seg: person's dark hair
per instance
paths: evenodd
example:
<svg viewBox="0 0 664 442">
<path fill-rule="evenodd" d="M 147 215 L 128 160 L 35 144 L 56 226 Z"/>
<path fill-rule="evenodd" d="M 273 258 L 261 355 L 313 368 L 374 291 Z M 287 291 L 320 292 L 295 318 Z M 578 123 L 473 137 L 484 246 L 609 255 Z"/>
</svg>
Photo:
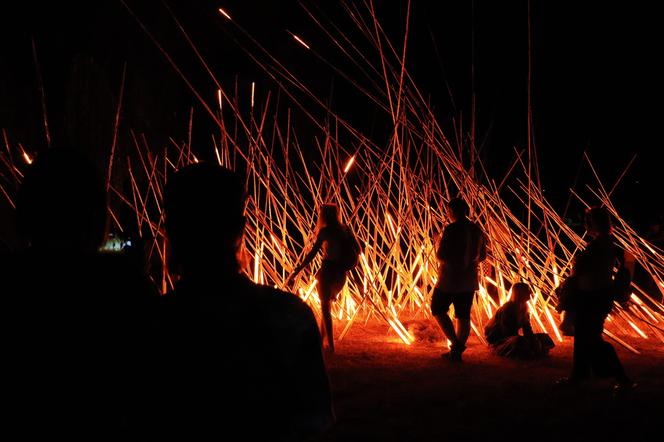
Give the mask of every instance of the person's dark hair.
<svg viewBox="0 0 664 442">
<path fill-rule="evenodd" d="M 515 302 L 520 303 L 525 302 L 529 300 L 532 294 L 531 288 L 527 283 L 523 282 L 516 282 L 512 287 L 512 298 Z"/>
<path fill-rule="evenodd" d="M 612 228 L 611 218 L 607 209 L 603 207 L 592 207 L 585 210 L 585 221 L 586 229 L 593 234 L 606 235 L 611 234 Z"/>
<path fill-rule="evenodd" d="M 180 169 L 167 180 L 164 199 L 165 228 L 174 256 L 174 263 L 187 269 L 204 271 L 214 266 L 220 272 L 236 272 L 240 269 L 237 257 L 244 229 L 244 187 L 240 178 L 230 170 L 211 163 L 198 163 Z"/>
<path fill-rule="evenodd" d="M 468 216 L 469 212 L 469 207 L 467 203 L 462 198 L 453 198 L 449 201 L 448 206 L 450 210 L 457 218 L 461 218 L 465 216 Z"/>
<path fill-rule="evenodd" d="M 322 205 L 320 209 L 318 226 L 321 228 L 326 226 L 330 226 L 337 225 L 341 224 L 338 207 L 336 204 L 328 203 Z"/>
<path fill-rule="evenodd" d="M 91 162 L 78 152 L 64 148 L 53 148 L 38 155 L 26 172 L 18 193 L 16 208 L 16 220 L 18 232 L 29 245 L 38 248 L 52 248 L 90 252 L 96 251 L 101 245 L 105 237 L 107 225 L 107 209 L 106 192 L 103 181 Z"/>
</svg>

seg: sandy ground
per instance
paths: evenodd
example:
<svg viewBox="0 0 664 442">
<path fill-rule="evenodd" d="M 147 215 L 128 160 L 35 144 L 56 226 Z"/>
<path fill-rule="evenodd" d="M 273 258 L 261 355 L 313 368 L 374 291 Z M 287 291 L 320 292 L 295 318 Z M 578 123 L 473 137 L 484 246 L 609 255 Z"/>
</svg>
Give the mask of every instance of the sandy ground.
<svg viewBox="0 0 664 442">
<path fill-rule="evenodd" d="M 443 351 L 442 337 L 433 323 L 424 320 L 407 324 L 419 340 L 410 346 L 403 344 L 387 326 L 373 321 L 366 325 L 356 324 L 337 346 L 336 353 L 327 359 L 338 421 L 335 427 L 322 439 L 328 441 L 370 441 L 543 440 L 562 441 L 585 440 L 621 440 L 626 441 L 663 440 L 664 424 L 664 345 L 653 340 L 629 340 L 642 354 L 636 355 L 616 345 L 620 357 L 629 373 L 639 384 L 634 390 L 615 394 L 609 381 L 597 381 L 575 388 L 561 388 L 553 381 L 567 374 L 571 365 L 572 339 L 567 338 L 556 346 L 546 360 L 521 362 L 506 360 L 493 355 L 476 337 L 471 335 L 462 365 L 451 363 L 441 358 Z"/>
</svg>

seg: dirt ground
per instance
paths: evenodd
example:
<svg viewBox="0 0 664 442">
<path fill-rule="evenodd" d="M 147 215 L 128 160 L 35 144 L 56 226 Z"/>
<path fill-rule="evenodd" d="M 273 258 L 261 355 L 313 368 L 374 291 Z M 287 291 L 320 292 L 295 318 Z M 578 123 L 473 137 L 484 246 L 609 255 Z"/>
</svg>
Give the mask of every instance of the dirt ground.
<svg viewBox="0 0 664 442">
<path fill-rule="evenodd" d="M 615 344 L 628 373 L 639 384 L 633 390 L 616 394 L 609 381 L 597 381 L 575 388 L 555 386 L 556 378 L 567 375 L 571 364 L 572 338 L 557 344 L 546 360 L 520 362 L 505 360 L 494 355 L 472 334 L 462 364 L 451 363 L 440 358 L 444 350 L 442 338 L 435 325 L 425 320 L 405 324 L 419 339 L 410 346 L 403 344 L 388 326 L 373 321 L 366 325 L 356 324 L 337 346 L 336 353 L 327 359 L 338 423 L 322 440 L 329 441 L 412 441 L 521 440 L 543 441 L 608 440 L 634 441 L 661 440 L 664 411 L 664 345 L 654 340 L 629 340 L 642 354 L 636 355 Z"/>
</svg>

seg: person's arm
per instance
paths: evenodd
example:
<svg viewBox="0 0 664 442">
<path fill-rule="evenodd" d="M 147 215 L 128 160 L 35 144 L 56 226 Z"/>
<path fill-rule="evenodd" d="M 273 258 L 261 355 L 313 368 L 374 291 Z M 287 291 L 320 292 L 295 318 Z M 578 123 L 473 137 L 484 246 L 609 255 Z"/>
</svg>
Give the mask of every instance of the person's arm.
<svg viewBox="0 0 664 442">
<path fill-rule="evenodd" d="M 530 337 L 534 335 L 530 321 L 530 319 L 528 314 L 526 311 L 526 314 L 523 320 L 522 328 L 523 332 L 524 337 Z"/>
<path fill-rule="evenodd" d="M 444 230 L 439 243 L 436 254 L 437 257 L 440 262 L 444 262 L 449 255 L 449 229 L 444 229 Z"/>
<path fill-rule="evenodd" d="M 314 258 L 322 246 L 324 239 L 322 230 L 318 235 L 316 240 L 312 248 L 309 252 L 305 257 L 300 265 L 296 266 L 293 272 L 288 278 L 286 282 L 288 284 L 296 277 L 299 272 L 309 264 Z"/>
</svg>

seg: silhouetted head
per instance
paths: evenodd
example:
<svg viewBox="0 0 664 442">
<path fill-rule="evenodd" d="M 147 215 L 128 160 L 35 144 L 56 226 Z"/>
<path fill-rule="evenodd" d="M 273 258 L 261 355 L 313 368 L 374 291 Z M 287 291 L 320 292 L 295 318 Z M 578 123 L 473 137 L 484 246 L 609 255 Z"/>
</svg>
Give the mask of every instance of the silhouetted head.
<svg viewBox="0 0 664 442">
<path fill-rule="evenodd" d="M 105 236 L 107 225 L 106 191 L 102 180 L 95 168 L 85 157 L 73 150 L 56 148 L 41 153 L 27 170 L 18 193 L 16 208 L 17 226 L 18 232 L 31 247 L 41 249 L 82 252 L 96 252 L 101 245 Z"/>
<path fill-rule="evenodd" d="M 594 237 L 608 235 L 612 232 L 612 226 L 610 214 L 606 208 L 602 207 L 590 207 L 585 212 L 585 221 L 586 229 L 590 235 Z"/>
<path fill-rule="evenodd" d="M 512 292 L 511 297 L 512 301 L 517 302 L 515 303 L 521 304 L 526 302 L 531 299 L 532 292 L 530 287 L 527 283 L 523 282 L 518 282 L 513 285 L 511 290 Z"/>
<path fill-rule="evenodd" d="M 319 214 L 318 227 L 321 228 L 328 226 L 340 225 L 341 223 L 339 214 L 338 205 L 329 203 L 321 206 Z"/>
<path fill-rule="evenodd" d="M 454 198 L 449 201 L 448 208 L 449 214 L 453 221 L 459 220 L 469 215 L 469 208 L 467 203 L 461 198 Z"/>
<path fill-rule="evenodd" d="M 166 232 L 170 242 L 175 263 L 183 274 L 209 274 L 213 272 L 219 274 L 237 273 L 239 269 L 237 255 L 241 242 L 245 225 L 244 210 L 244 187 L 239 177 L 230 170 L 211 163 L 197 163 L 178 170 L 167 182 L 164 199 L 165 222 Z"/>
</svg>

